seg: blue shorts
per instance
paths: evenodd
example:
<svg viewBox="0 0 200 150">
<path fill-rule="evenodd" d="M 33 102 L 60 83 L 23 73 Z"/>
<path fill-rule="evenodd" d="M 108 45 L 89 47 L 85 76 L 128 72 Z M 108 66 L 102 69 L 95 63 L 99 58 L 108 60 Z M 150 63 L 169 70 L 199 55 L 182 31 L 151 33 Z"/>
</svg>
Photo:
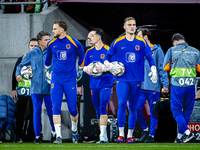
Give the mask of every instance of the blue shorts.
<svg viewBox="0 0 200 150">
<path fill-rule="evenodd" d="M 51 98 L 53 106 L 53 115 L 60 115 L 62 102 L 63 96 L 63 91 L 65 94 L 66 100 L 70 114 L 75 117 L 78 113 L 77 108 L 77 85 L 76 80 L 64 81 L 60 81 L 52 80 L 51 83 Z"/>
<path fill-rule="evenodd" d="M 97 115 L 97 119 L 100 119 L 100 115 L 107 115 L 107 105 L 110 99 L 112 88 L 108 87 L 108 88 L 95 89 L 91 89 L 92 100 L 95 108 L 96 110 Z"/>
</svg>

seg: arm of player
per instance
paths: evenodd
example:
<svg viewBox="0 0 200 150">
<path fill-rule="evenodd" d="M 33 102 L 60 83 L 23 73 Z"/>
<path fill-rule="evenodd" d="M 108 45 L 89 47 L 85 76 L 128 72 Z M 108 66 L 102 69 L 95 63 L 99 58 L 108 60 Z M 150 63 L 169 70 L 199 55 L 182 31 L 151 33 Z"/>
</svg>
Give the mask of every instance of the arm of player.
<svg viewBox="0 0 200 150">
<path fill-rule="evenodd" d="M 151 68 L 151 72 L 147 75 L 150 76 L 152 77 L 150 78 L 154 84 L 155 83 L 156 83 L 158 78 L 157 77 L 157 70 L 156 65 L 151 55 L 147 55 L 146 58 L 147 59 L 149 64 Z"/>
<path fill-rule="evenodd" d="M 88 75 L 92 75 L 92 72 L 94 65 L 95 64 L 91 63 L 88 65 L 83 67 L 83 71 L 87 73 Z"/>
<path fill-rule="evenodd" d="M 103 60 L 104 64 L 108 70 L 110 70 L 112 66 L 112 63 L 111 65 L 110 61 L 112 57 L 112 55 L 110 54 L 108 54 L 108 51 Z"/>
<path fill-rule="evenodd" d="M 45 63 L 45 68 L 48 70 L 50 68 L 52 61 L 52 51 L 50 47 L 48 45 L 47 47 L 47 53 Z"/>
<path fill-rule="evenodd" d="M 79 56 L 79 63 L 78 61 L 79 66 L 81 66 L 84 60 L 85 55 L 84 52 L 83 48 L 82 47 L 83 52 L 81 52 L 81 54 Z"/>
<path fill-rule="evenodd" d="M 85 57 L 82 64 L 81 65 L 82 68 L 79 68 L 83 70 L 84 73 L 85 71 L 88 75 L 92 75 L 93 74 L 93 70 L 95 66 L 96 65 L 92 62 L 91 61 L 91 60 L 88 53 L 90 52 L 88 51 L 86 51 Z"/>
<path fill-rule="evenodd" d="M 22 82 L 23 80 L 20 72 L 22 67 L 25 66 L 29 65 L 30 63 L 30 61 L 31 51 L 29 51 L 22 61 L 17 67 L 15 75 L 16 77 L 17 82 Z"/>
<path fill-rule="evenodd" d="M 149 79 L 151 79 L 153 83 L 157 83 L 158 78 L 157 77 L 157 71 L 156 66 L 151 66 L 151 72 L 147 75 L 152 77 Z"/>
<path fill-rule="evenodd" d="M 113 41 L 110 47 L 105 56 L 103 60 L 104 64 L 107 68 L 109 71 L 110 71 L 113 66 L 110 62 L 112 57 L 115 55 L 116 51 L 115 41 Z"/>
<path fill-rule="evenodd" d="M 78 65 L 81 66 L 82 66 L 84 59 L 85 55 L 84 50 L 80 42 L 78 40 L 76 43 L 77 46 L 76 51 L 77 56 L 78 54 L 79 60 Z"/>
</svg>

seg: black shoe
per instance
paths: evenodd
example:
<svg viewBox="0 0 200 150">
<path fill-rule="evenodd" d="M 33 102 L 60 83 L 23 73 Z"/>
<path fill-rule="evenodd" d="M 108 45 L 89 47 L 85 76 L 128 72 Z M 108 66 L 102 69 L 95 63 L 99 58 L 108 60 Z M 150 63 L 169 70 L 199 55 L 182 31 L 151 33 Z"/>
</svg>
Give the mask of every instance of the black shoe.
<svg viewBox="0 0 200 150">
<path fill-rule="evenodd" d="M 148 131 L 143 131 L 142 134 L 141 138 L 137 141 L 139 142 L 143 142 L 147 139 L 148 135 Z"/>
<path fill-rule="evenodd" d="M 56 139 L 56 135 L 55 133 L 54 137 L 52 133 L 51 136 L 50 143 L 53 143 Z"/>
<path fill-rule="evenodd" d="M 91 138 L 87 138 L 83 137 L 83 143 L 96 143 L 97 141 Z"/>
<path fill-rule="evenodd" d="M 17 137 L 16 140 L 17 143 L 23 143 L 23 140 L 19 137 Z"/>
<path fill-rule="evenodd" d="M 175 143 L 183 143 L 183 138 L 179 139 L 178 140 L 177 136 L 174 142 Z"/>
<path fill-rule="evenodd" d="M 41 142 L 41 137 L 37 138 L 36 137 L 34 141 L 33 142 L 33 143 L 38 144 L 42 143 Z"/>
<path fill-rule="evenodd" d="M 148 143 L 154 143 L 154 137 L 150 136 L 148 136 L 146 140 L 143 142 Z"/>
<path fill-rule="evenodd" d="M 195 140 L 195 137 L 193 133 L 191 133 L 188 135 L 184 134 L 183 139 L 183 143 L 187 143 L 193 140 L 194 138 Z"/>
</svg>

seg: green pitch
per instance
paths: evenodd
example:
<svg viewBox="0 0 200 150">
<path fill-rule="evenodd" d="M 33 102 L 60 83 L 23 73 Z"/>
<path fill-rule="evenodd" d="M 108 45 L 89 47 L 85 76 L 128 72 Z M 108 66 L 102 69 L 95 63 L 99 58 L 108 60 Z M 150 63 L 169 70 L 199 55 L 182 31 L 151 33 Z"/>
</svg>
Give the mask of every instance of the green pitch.
<svg viewBox="0 0 200 150">
<path fill-rule="evenodd" d="M 118 144 L 114 143 L 104 144 L 94 144 L 96 143 L 90 144 L 80 143 L 76 144 L 70 143 L 54 144 L 46 143 L 37 144 L 29 143 L 24 143 L 22 144 L 9 142 L 5 142 L 0 144 L 0 150 L 200 150 L 200 143 L 187 143 L 183 144 L 165 143 L 155 143 L 151 144 L 143 143 L 137 144 L 139 143 L 133 144 Z"/>
</svg>

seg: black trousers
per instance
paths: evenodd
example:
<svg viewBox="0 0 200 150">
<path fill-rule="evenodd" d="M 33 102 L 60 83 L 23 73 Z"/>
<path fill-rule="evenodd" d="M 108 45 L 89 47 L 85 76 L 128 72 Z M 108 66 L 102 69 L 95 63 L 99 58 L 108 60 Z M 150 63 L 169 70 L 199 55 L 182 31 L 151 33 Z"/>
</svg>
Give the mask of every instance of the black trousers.
<svg viewBox="0 0 200 150">
<path fill-rule="evenodd" d="M 33 123 L 33 105 L 31 97 L 27 96 L 24 96 L 18 95 L 18 100 L 16 104 L 17 108 L 16 121 L 16 136 L 17 136 L 23 139 L 23 141 L 33 141 L 35 136 L 34 134 Z M 27 105 L 28 107 L 28 112 L 27 109 Z M 28 130 L 26 129 L 28 126 Z"/>
<path fill-rule="evenodd" d="M 95 126 L 91 125 L 91 119 L 94 118 L 96 119 L 96 112 L 92 101 L 91 94 L 91 89 L 89 87 L 85 86 L 84 87 L 84 127 L 83 136 L 88 137 L 94 136 L 93 133 L 94 135 Z"/>
</svg>

